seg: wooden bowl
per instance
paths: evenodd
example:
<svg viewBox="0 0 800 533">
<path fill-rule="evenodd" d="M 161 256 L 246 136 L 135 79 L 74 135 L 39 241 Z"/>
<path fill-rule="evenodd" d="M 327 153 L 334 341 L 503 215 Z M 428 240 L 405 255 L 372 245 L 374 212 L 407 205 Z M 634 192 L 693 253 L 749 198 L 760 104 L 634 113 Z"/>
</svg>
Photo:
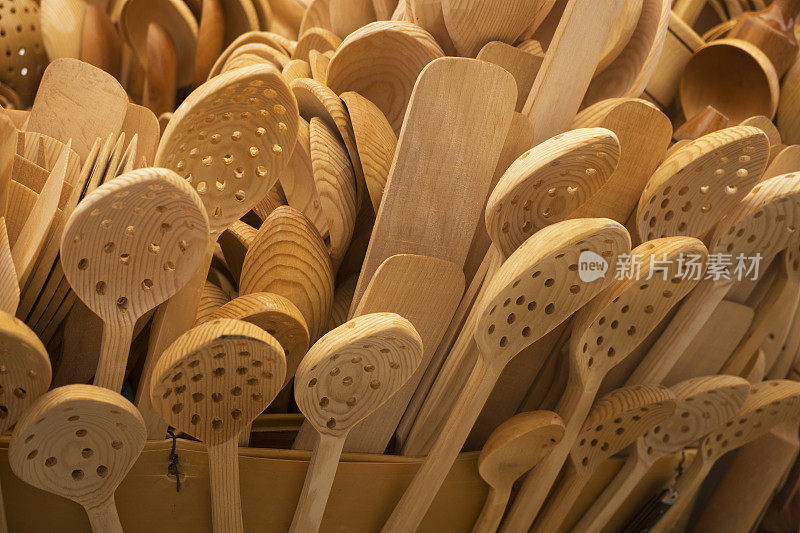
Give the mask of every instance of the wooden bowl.
<svg viewBox="0 0 800 533">
<path fill-rule="evenodd" d="M 721 39 L 707 45 L 695 53 L 686 66 L 680 82 L 679 95 L 685 116 L 691 117 L 710 105 L 728 117 L 732 123 L 738 123 L 751 116 L 762 115 L 772 118 L 776 113 L 779 96 L 779 82 L 777 74 L 770 60 L 760 49 L 745 41 L 734 39 Z"/>
</svg>

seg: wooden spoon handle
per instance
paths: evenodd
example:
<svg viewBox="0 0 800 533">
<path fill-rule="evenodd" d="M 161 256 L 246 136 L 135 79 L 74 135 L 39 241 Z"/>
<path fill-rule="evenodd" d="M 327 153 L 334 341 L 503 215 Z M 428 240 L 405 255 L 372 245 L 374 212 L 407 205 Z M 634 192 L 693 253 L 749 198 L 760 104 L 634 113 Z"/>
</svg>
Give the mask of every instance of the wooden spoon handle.
<svg viewBox="0 0 800 533">
<path fill-rule="evenodd" d="M 108 500 L 99 506 L 91 508 L 86 510 L 93 533 L 123 533 L 123 531 L 115 505 L 113 494 Z"/>
<path fill-rule="evenodd" d="M 94 380 L 94 385 L 106 388 L 116 392 L 121 391 L 133 335 L 134 323 L 126 323 L 104 324 L 100 358 Z"/>
<path fill-rule="evenodd" d="M 145 105 L 151 109 L 156 116 L 166 112 L 172 112 L 175 108 L 177 69 L 177 55 L 175 46 L 168 32 L 158 24 L 151 22 L 148 27 L 147 38 L 147 64 L 145 65 L 146 75 Z"/>
<path fill-rule="evenodd" d="M 314 533 L 319 530 L 338 466 L 339 461 L 346 439 L 338 438 L 328 435 L 319 434 L 319 439 L 312 455 L 301 494 L 290 529 L 290 533 Z"/>
<path fill-rule="evenodd" d="M 552 497 L 548 499 L 548 504 L 535 524 L 534 530 L 542 532 L 558 531 L 563 522 L 569 517 L 571 509 L 585 487 L 591 476 L 591 472 L 585 473 L 577 472 L 572 463 L 568 463 L 561 480 L 553 491 Z"/>
<path fill-rule="evenodd" d="M 198 32 L 198 38 L 194 69 L 194 87 L 198 86 L 205 82 L 214 63 L 219 56 L 222 50 L 225 31 L 225 23 L 224 12 L 220 0 L 203 0 L 201 16 Z"/>
<path fill-rule="evenodd" d="M 713 465 L 713 462 L 709 462 L 703 461 L 700 455 L 701 448 L 696 458 L 687 470 L 678 480 L 674 486 L 674 489 L 678 494 L 677 498 L 669 509 L 649 531 L 649 533 L 667 533 L 671 531 L 693 500 L 694 496 Z"/>
<path fill-rule="evenodd" d="M 511 492 L 511 486 L 504 486 L 500 487 L 491 487 L 489 494 L 482 509 L 481 513 L 472 529 L 472 533 L 494 533 L 499 526 L 506 508 Z"/>
<path fill-rule="evenodd" d="M 219 444 L 213 445 L 208 445 L 209 469 L 211 487 L 213 528 L 215 532 L 235 533 L 244 531 L 240 493 L 238 454 L 238 436 Z"/>
</svg>

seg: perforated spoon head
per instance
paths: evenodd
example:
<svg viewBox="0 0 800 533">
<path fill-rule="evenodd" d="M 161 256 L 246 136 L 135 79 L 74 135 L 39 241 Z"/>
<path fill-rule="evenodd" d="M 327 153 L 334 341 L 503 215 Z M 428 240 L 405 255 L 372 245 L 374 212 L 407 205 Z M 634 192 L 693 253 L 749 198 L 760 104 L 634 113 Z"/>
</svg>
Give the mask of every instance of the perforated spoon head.
<svg viewBox="0 0 800 533">
<path fill-rule="evenodd" d="M 690 237 L 670 237 L 647 242 L 633 249 L 629 257 L 631 268 L 622 273 L 622 279 L 615 280 L 608 289 L 579 311 L 574 321 L 570 347 L 571 367 L 584 384 L 598 386 L 605 375 L 626 357 L 647 337 L 674 305 L 678 303 L 699 281 L 685 266 L 692 257 L 699 267 L 706 263 L 707 249 L 700 240 Z"/>
<path fill-rule="evenodd" d="M 122 396 L 107 389 L 88 385 L 76 384 L 57 388 L 39 397 L 17 423 L 9 445 L 9 463 L 15 474 L 24 481 L 40 489 L 71 499 L 88 509 L 105 503 L 113 494 L 135 462 L 144 446 L 146 438 L 144 422 L 138 410 Z"/>
<path fill-rule="evenodd" d="M 166 300 L 180 289 L 199 268 L 204 258 L 209 228 L 208 218 L 198 195 L 183 179 L 167 169 L 148 168 L 133 171 L 114 179 L 91 192 L 75 209 L 66 224 L 61 243 L 61 261 L 67 280 L 84 303 L 107 323 L 134 323 L 138 317 Z"/>
<path fill-rule="evenodd" d="M 352 427 L 381 406 L 406 383 L 420 363 L 422 355 L 422 341 L 412 324 L 407 320 L 393 313 L 375 313 L 358 317 L 331 331 L 314 344 L 298 367 L 295 380 L 295 397 L 300 410 L 319 433 L 343 439 Z"/>
<path fill-rule="evenodd" d="M 195 188 L 200 195 L 209 214 L 212 235 L 216 236 L 230 224 L 251 210 L 272 188 L 291 157 L 297 137 L 298 111 L 296 99 L 281 76 L 272 66 L 252 65 L 216 76 L 193 91 L 173 114 L 160 141 L 155 161 L 156 165 L 174 170 Z"/>
<path fill-rule="evenodd" d="M 577 439 L 570 452 L 571 461 L 579 472 L 591 473 L 604 461 L 629 445 L 649 429 L 670 417 L 675 409 L 675 397 L 669 389 L 660 385 L 636 385 L 615 390 L 600 398 L 595 404 L 589 414 Z"/>
<path fill-rule="evenodd" d="M 487 200 L 485 220 L 487 230 L 493 242 L 508 256 L 530 236 L 546 226 L 562 220 L 595 194 L 613 173 L 619 160 L 620 152 L 619 142 L 615 134 L 609 130 L 601 128 L 586 128 L 569 131 L 556 136 L 525 152 L 510 165 Z"/>
<path fill-rule="evenodd" d="M 24 323 L 13 316 L 4 312 L 0 312 L 0 374 L 0 391 L 5 391 L 0 397 L 0 433 L 7 431 L 31 405 L 35 400 L 49 388 L 52 375 L 50 360 L 47 351 L 38 337 Z"/>
<path fill-rule="evenodd" d="M 516 415 L 497 427 L 486 442 L 478 459 L 478 469 L 481 476 L 491 487 L 509 485 L 535 466 L 560 441 L 564 433 L 564 423 L 556 413 L 549 411 L 533 411 Z"/>
<path fill-rule="evenodd" d="M 656 170 L 645 187 L 637 208 L 637 228 L 642 241 L 674 235 L 686 235 L 701 238 L 734 206 L 746 196 L 763 174 L 769 157 L 769 140 L 762 130 L 749 126 L 736 126 L 705 135 L 671 153 Z"/>
<path fill-rule="evenodd" d="M 488 285 L 478 321 L 475 338 L 485 362 L 494 367 L 502 368 L 524 348 L 543 336 L 594 297 L 606 286 L 611 277 L 608 273 L 614 272 L 618 255 L 630 252 L 630 236 L 622 225 L 609 219 L 575 219 L 554 224 L 539 231 L 521 245 L 503 264 Z M 589 259 L 600 265 L 604 263 L 607 270 L 590 272 L 587 276 L 579 270 L 579 263 Z M 582 275 L 589 281 L 582 281 Z"/>
<path fill-rule="evenodd" d="M 697 441 L 709 433 L 719 428 L 739 411 L 747 398 L 750 390 L 750 384 L 745 380 L 735 376 L 716 375 L 693 378 L 679 383 L 670 389 L 675 394 L 676 406 L 675 412 L 671 416 L 648 431 L 643 437 L 643 444 L 648 455 L 655 457 L 679 451 Z"/>
</svg>

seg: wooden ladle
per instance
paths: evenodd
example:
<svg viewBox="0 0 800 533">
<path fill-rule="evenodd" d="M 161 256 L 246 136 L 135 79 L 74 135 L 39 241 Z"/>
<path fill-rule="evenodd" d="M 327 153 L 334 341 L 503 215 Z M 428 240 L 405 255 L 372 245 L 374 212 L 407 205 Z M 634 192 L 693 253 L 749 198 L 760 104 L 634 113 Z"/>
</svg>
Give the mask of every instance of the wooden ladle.
<svg viewBox="0 0 800 533">
<path fill-rule="evenodd" d="M 773 64 L 777 73 L 778 77 L 782 77 L 795 61 L 798 53 L 798 44 L 794 31 L 795 21 L 800 8 L 799 0 L 775 0 L 766 8 L 757 12 L 746 12 L 738 18 L 736 24 L 727 35 L 728 38 L 742 39 L 753 44 L 763 51 Z"/>
<path fill-rule="evenodd" d="M 290 530 L 294 532 L 315 532 L 319 530 L 340 457 L 348 432 L 353 426 L 382 405 L 403 386 L 416 369 L 422 359 L 422 341 L 411 323 L 398 315 L 390 313 L 374 313 L 355 318 L 323 336 L 309 351 L 297 370 L 295 396 L 299 408 L 320 434 L 313 452 L 303 488 Z"/>
<path fill-rule="evenodd" d="M 490 486 L 490 491 L 480 515 L 473 528 L 473 533 L 493 533 L 499 525 L 511 494 L 513 483 L 540 461 L 563 438 L 564 428 L 563 422 L 557 414 L 549 411 L 534 411 L 517 414 L 496 428 L 485 444 L 478 460 L 478 469 L 481 476 Z"/>
<path fill-rule="evenodd" d="M 190 330 L 180 337 L 164 352 L 154 370 L 150 394 L 153 406 L 169 424 L 197 438 L 206 444 L 209 456 L 214 531 L 244 532 L 241 510 L 237 441 L 241 430 L 248 426 L 271 402 L 283 386 L 286 368 L 283 350 L 276 339 L 255 325 L 237 320 L 219 319 L 208 322 Z"/>
<path fill-rule="evenodd" d="M 678 452 L 719 428 L 739 411 L 748 396 L 750 385 L 746 380 L 733 376 L 715 375 L 689 379 L 670 388 L 675 395 L 676 409 L 672 416 L 637 439 L 621 470 L 575 526 L 578 531 L 599 531 L 604 529 L 620 507 L 657 460 L 667 455 Z"/>
<path fill-rule="evenodd" d="M 66 224 L 61 243 L 61 261 L 67 280 L 86 305 L 104 321 L 102 350 L 94 384 L 116 391 L 121 389 L 134 326 L 138 318 L 169 298 L 188 282 L 203 262 L 209 226 L 207 215 L 197 192 L 184 180 L 170 170 L 151 168 L 137 170 L 116 178 L 92 191 L 75 209 Z"/>
<path fill-rule="evenodd" d="M 123 533 L 114 501 L 114 492 L 136 461 L 144 446 L 146 437 L 142 417 L 133 405 L 117 393 L 96 386 L 77 384 L 57 388 L 41 396 L 25 413 L 17 424 L 9 444 L 9 463 L 14 473 L 30 485 L 77 502 L 86 510 L 92 529 L 96 533 Z"/>
</svg>

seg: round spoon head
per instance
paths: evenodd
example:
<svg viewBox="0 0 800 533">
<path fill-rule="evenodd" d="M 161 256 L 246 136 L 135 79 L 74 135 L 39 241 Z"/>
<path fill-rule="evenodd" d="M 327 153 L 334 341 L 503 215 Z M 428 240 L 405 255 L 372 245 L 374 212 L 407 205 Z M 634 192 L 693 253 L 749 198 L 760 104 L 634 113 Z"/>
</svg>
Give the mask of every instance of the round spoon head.
<svg viewBox="0 0 800 533">
<path fill-rule="evenodd" d="M 422 341 L 411 323 L 398 315 L 390 313 L 375 313 L 358 317 L 331 331 L 314 344 L 298 367 L 295 382 L 295 397 L 300 410 L 319 433 L 343 438 L 352 427 L 381 406 L 406 383 L 420 363 L 422 355 Z"/>
<path fill-rule="evenodd" d="M 9 463 L 15 474 L 29 484 L 46 491 L 68 498 L 88 508 L 104 503 L 111 497 L 135 462 L 144 446 L 146 438 L 144 422 L 138 410 L 122 396 L 107 389 L 89 385 L 77 384 L 57 388 L 39 397 L 17 423 L 9 445 Z"/>
<path fill-rule="evenodd" d="M 682 382 L 672 387 L 676 402 L 675 412 L 666 420 L 655 426 L 644 435 L 643 442 L 648 455 L 659 456 L 679 451 L 697 441 L 709 433 L 719 428 L 739 411 L 749 394 L 751 384 L 746 380 L 735 376 L 716 375 L 693 378 Z"/>
<path fill-rule="evenodd" d="M 255 206 L 273 186 L 290 158 L 297 138 L 298 118 L 297 102 L 280 74 L 271 66 L 253 65 L 222 74 L 208 81 L 192 92 L 174 113 L 163 134 L 155 159 L 157 165 L 173 170 L 186 179 L 199 193 L 209 214 L 212 235 L 216 235 Z"/>
<path fill-rule="evenodd" d="M 584 128 L 570 131 L 556 136 L 527 151 L 511 164 L 490 195 L 486 207 L 486 227 L 492 242 L 499 246 L 507 258 L 529 237 L 544 227 L 564 219 L 597 192 L 616 169 L 620 154 L 619 142 L 615 134 L 609 130 L 601 128 Z"/>
<path fill-rule="evenodd" d="M 752 189 L 764 172 L 769 155 L 769 141 L 763 130 L 750 126 L 735 126 L 706 135 L 671 153 L 657 169 L 646 185 L 638 205 L 637 214 L 637 228 L 642 241 L 676 235 L 687 235 L 701 238 L 734 206 Z"/>
<path fill-rule="evenodd" d="M 309 332 L 302 314 L 292 302 L 285 298 L 276 294 L 262 292 L 240 296 L 225 304 L 213 313 L 209 320 L 222 319 L 236 319 L 251 323 L 261 328 L 277 339 L 283 349 L 286 360 L 286 371 L 285 384 L 294 376 L 296 369 L 309 347 Z"/>
<path fill-rule="evenodd" d="M 478 467 L 480 475 L 490 486 L 495 487 L 511 483 L 533 468 L 562 438 L 565 430 L 563 421 L 556 413 L 548 411 L 533 411 L 516 415 L 496 428 L 485 444 L 478 459 Z"/>
<path fill-rule="evenodd" d="M 630 268 L 622 273 L 621 279 L 615 280 L 609 288 L 579 311 L 573 323 L 570 352 L 573 362 L 571 366 L 581 377 L 584 383 L 599 383 L 608 372 L 632 352 L 658 325 L 671 308 L 678 303 L 698 282 L 701 268 L 694 277 L 684 264 L 693 257 L 699 268 L 706 263 L 707 249 L 700 240 L 690 237 L 671 237 L 647 242 L 630 251 Z"/>
<path fill-rule="evenodd" d="M 255 325 L 237 320 L 219 319 L 200 325 L 181 336 L 164 352 L 154 369 L 150 394 L 154 407 L 169 424 L 195 437 L 209 445 L 219 444 L 234 438 L 268 406 L 283 386 L 286 370 L 286 364 L 282 348 L 276 339 Z"/>
<path fill-rule="evenodd" d="M 543 336 L 598 294 L 611 278 L 619 255 L 630 251 L 630 236 L 622 225 L 609 219 L 575 219 L 554 224 L 539 231 L 521 245 L 503 264 L 488 285 L 475 335 L 475 339 L 483 356 L 493 365 L 503 367 L 524 348 Z M 581 270 L 579 266 L 592 262 L 596 267 L 596 271 Z"/>
<path fill-rule="evenodd" d="M 615 390 L 600 398 L 592 408 L 570 453 L 572 461 L 576 468 L 585 472 L 592 472 L 604 461 L 626 447 L 654 426 L 669 418 L 675 410 L 675 397 L 669 389 L 660 385 L 636 385 Z"/>
<path fill-rule="evenodd" d="M 21 321 L 9 314 L 0 312 L 0 384 L 0 419 L 0 434 L 9 429 L 40 395 L 47 391 L 52 377 L 51 366 L 47 351 L 38 337 Z"/>
<path fill-rule="evenodd" d="M 143 314 L 166 300 L 180 289 L 198 269 L 204 259 L 209 227 L 207 216 L 197 193 L 174 172 L 159 168 L 148 168 L 133 171 L 118 177 L 94 190 L 76 207 L 66 224 L 61 241 L 61 260 L 65 276 L 76 293 L 89 308 L 106 322 L 133 322 Z"/>
</svg>

